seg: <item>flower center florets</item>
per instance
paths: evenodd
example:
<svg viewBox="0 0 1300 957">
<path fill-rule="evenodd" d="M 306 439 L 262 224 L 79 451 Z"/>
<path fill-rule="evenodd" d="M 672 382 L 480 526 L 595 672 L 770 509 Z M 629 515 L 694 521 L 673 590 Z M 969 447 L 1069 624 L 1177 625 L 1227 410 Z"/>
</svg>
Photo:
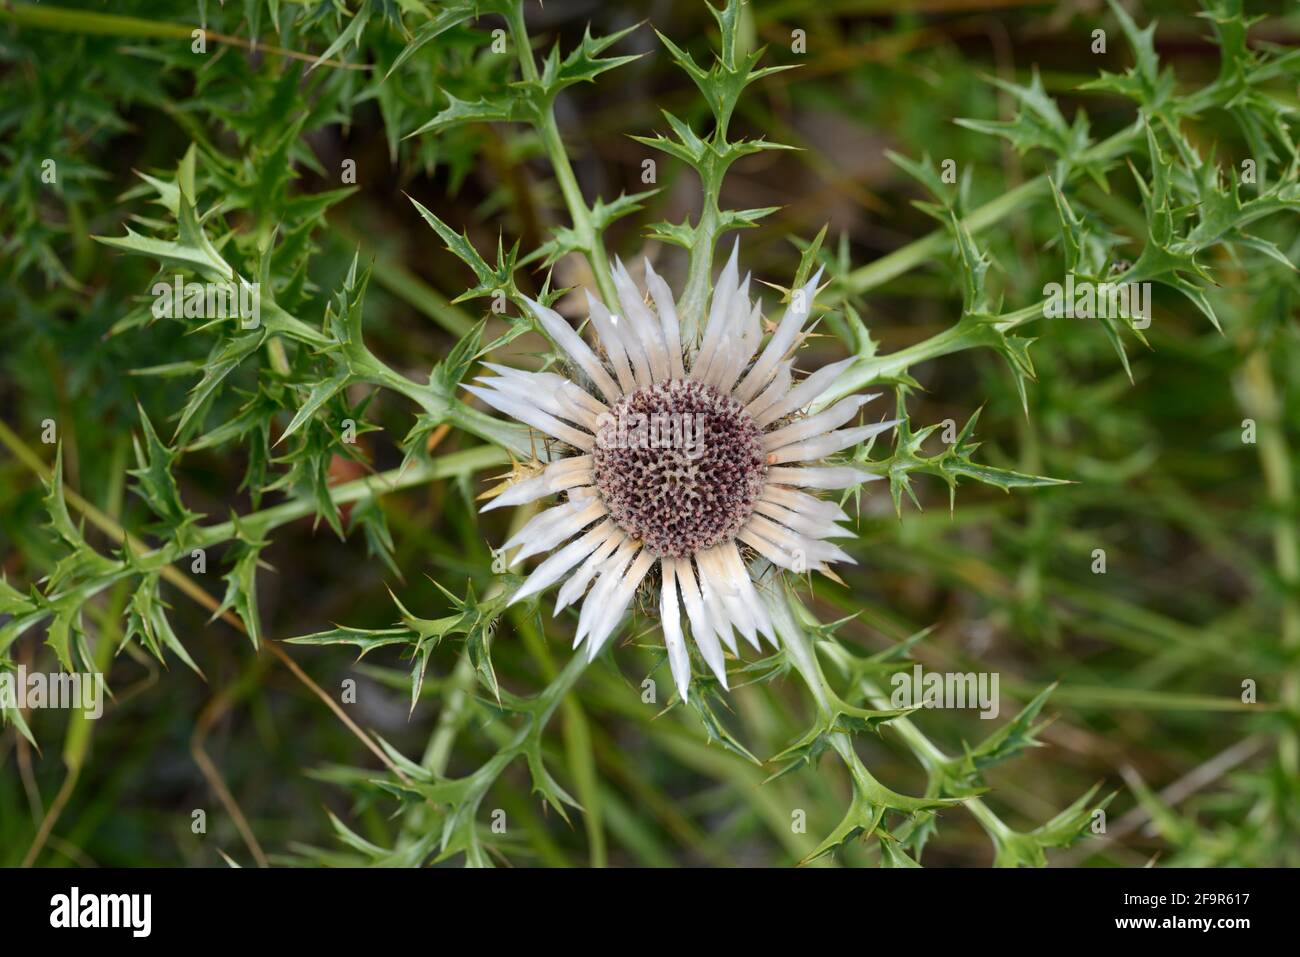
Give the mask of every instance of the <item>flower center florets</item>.
<svg viewBox="0 0 1300 957">
<path fill-rule="evenodd" d="M 600 420 L 593 457 L 596 485 L 615 523 L 658 555 L 682 558 L 733 538 L 747 520 L 763 487 L 766 469 L 760 429 L 737 400 L 695 380 L 674 380 L 629 393 Z"/>
</svg>

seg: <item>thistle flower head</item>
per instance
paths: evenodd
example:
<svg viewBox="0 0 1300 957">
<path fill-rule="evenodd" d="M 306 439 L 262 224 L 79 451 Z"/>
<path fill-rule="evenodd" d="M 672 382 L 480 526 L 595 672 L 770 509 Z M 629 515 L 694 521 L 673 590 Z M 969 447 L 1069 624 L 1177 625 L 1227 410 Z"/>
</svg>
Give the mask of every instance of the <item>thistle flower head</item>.
<svg viewBox="0 0 1300 957">
<path fill-rule="evenodd" d="M 684 558 L 732 539 L 749 518 L 765 484 L 766 465 L 761 432 L 751 416 L 735 398 L 695 379 L 675 379 L 641 388 L 621 399 L 601 426 L 593 456 L 594 483 L 617 526 L 662 557 Z M 628 422 L 645 431 L 628 437 Z"/>
<path fill-rule="evenodd" d="M 796 379 L 793 359 L 808 322 L 821 271 L 792 295 L 784 314 L 764 344 L 761 307 L 749 297 L 750 276 L 738 277 L 738 244 L 716 283 L 699 344 L 684 342 L 674 299 L 665 281 L 646 262 L 647 301 L 620 262 L 614 270 L 618 312 L 588 295 L 589 315 L 600 344 L 594 351 L 558 313 L 529 299 L 534 317 L 571 362 L 576 378 L 489 365 L 494 374 L 467 388 L 490 405 L 556 440 L 573 452 L 554 455 L 542 471 L 503 490 L 484 509 L 520 504 L 559 494 L 564 501 L 536 515 L 505 543 L 504 551 L 519 547 L 510 564 L 553 549 L 511 599 L 518 602 L 562 580 L 555 613 L 584 595 L 575 639 L 593 658 L 612 634 L 639 589 L 657 582 L 663 633 L 674 680 L 683 699 L 688 694 L 691 667 L 681 619 L 683 608 L 698 652 L 725 688 L 727 681 L 723 648 L 737 654 L 736 631 L 758 650 L 760 634 L 776 645 L 774 631 L 749 566 L 762 563 L 798 573 L 854 560 L 829 540 L 853 534 L 836 524 L 849 518 L 836 504 L 816 496 L 816 490 L 849 488 L 875 476 L 856 467 L 812 465 L 892 427 L 893 421 L 845 428 L 871 396 L 850 396 L 813 415 L 806 410 L 827 391 L 851 359 Z"/>
</svg>

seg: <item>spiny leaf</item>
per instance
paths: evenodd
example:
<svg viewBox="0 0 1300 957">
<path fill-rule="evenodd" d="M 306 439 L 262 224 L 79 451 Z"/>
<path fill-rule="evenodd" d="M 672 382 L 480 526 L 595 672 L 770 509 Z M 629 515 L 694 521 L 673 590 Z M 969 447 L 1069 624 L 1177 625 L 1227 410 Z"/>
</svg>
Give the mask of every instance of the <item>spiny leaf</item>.
<svg viewBox="0 0 1300 957">
<path fill-rule="evenodd" d="M 261 553 L 268 543 L 264 539 L 241 538 L 234 546 L 235 555 L 233 565 L 223 577 L 227 584 L 227 589 L 221 603 L 212 616 L 214 620 L 224 612 L 233 609 L 243 623 L 249 638 L 255 649 L 260 646 L 262 633 L 257 598 L 256 575 Z"/>
<path fill-rule="evenodd" d="M 128 606 L 127 620 L 122 639 L 123 644 L 136 637 L 160 662 L 164 662 L 163 648 L 169 649 L 202 678 L 203 673 L 186 650 L 172 627 L 166 613 L 167 605 L 163 602 L 159 593 L 159 574 L 149 574 L 141 580 Z"/>
<path fill-rule="evenodd" d="M 163 522 L 166 533 L 179 542 L 185 542 L 188 528 L 202 516 L 184 507 L 172 470 L 178 453 L 162 443 L 142 406 L 137 406 L 146 443 L 142 447 L 137 439 L 133 439 L 138 468 L 127 472 L 137 479 L 137 493 Z"/>
</svg>

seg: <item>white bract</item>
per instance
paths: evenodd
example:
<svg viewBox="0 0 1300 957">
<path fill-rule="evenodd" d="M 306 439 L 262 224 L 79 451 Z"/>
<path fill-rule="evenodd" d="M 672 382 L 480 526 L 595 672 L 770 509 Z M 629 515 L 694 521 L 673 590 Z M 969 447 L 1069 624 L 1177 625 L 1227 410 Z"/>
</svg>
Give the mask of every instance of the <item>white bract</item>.
<svg viewBox="0 0 1300 957">
<path fill-rule="evenodd" d="M 503 551 L 518 548 L 509 565 L 552 549 L 511 598 L 516 603 L 561 581 L 555 613 L 585 595 L 575 637 L 593 659 L 615 630 L 641 586 L 657 581 L 664 639 L 675 684 L 685 700 L 691 676 L 682 612 L 699 653 L 724 687 L 728 686 L 723 648 L 738 654 L 736 631 L 758 650 L 760 634 L 776 645 L 775 633 L 746 561 L 764 559 L 773 567 L 799 573 L 854 560 L 830 539 L 854 534 L 836 524 L 849 518 L 835 503 L 815 496 L 818 490 L 845 489 L 878 476 L 854 467 L 814 464 L 893 427 L 894 421 L 845 428 L 872 396 L 850 396 L 811 416 L 804 411 L 832 386 L 851 358 L 796 379 L 793 358 L 804 336 L 821 271 L 794 295 L 764 346 L 760 304 L 749 299 L 750 276 L 739 279 L 736 245 L 715 286 L 699 346 L 683 342 L 676 304 L 667 283 L 645 263 L 648 303 L 620 262 L 613 269 L 619 312 L 588 296 L 590 319 L 601 344 L 598 355 L 557 312 L 528 299 L 532 314 L 581 375 L 581 384 L 552 372 L 531 372 L 495 365 L 468 390 L 495 408 L 574 449 L 550 460 L 539 474 L 507 487 L 484 510 L 560 495 L 566 500 L 537 514 L 506 542 Z"/>
</svg>

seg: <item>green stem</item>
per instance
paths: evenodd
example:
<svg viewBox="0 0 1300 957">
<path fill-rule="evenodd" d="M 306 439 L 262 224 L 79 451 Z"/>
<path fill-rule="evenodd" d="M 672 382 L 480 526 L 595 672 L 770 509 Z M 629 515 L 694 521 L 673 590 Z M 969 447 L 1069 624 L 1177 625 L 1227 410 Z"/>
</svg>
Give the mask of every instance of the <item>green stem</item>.
<svg viewBox="0 0 1300 957">
<path fill-rule="evenodd" d="M 184 543 L 173 542 L 148 551 L 136 540 L 128 538 L 126 544 L 132 556 L 119 562 L 109 562 L 102 574 L 68 591 L 46 597 L 51 604 L 75 595 L 82 603 L 117 582 L 138 574 L 157 571 L 183 558 L 196 548 L 208 548 L 236 538 L 241 533 L 256 538 L 262 537 L 275 528 L 315 513 L 317 503 L 309 499 L 295 499 L 233 520 L 192 530 Z M 348 504 L 403 489 L 505 463 L 509 459 L 502 450 L 488 445 L 442 456 L 427 463 L 419 463 L 339 485 L 330 489 L 330 496 L 335 505 Z M 48 482 L 51 472 L 4 424 L 0 422 L 0 441 L 12 451 L 18 459 Z M 120 531 L 116 522 L 89 503 L 65 490 L 65 497 L 73 501 L 91 524 L 110 534 Z M 52 614 L 50 607 L 43 607 L 26 618 L 23 631 Z"/>
<path fill-rule="evenodd" d="M 1269 354 L 1264 345 L 1256 342 L 1247 357 L 1237 380 L 1243 408 L 1256 422 L 1256 443 L 1270 506 L 1273 510 L 1272 535 L 1275 565 L 1283 588 L 1281 642 L 1286 667 L 1282 675 L 1281 699 L 1289 722 L 1279 739 L 1279 759 L 1287 778 L 1293 780 L 1300 775 L 1300 739 L 1295 723 L 1300 715 L 1300 676 L 1297 672 L 1296 658 L 1300 650 L 1300 561 L 1300 534 L 1297 530 L 1295 481 L 1290 454 L 1282 426 L 1284 410 L 1269 367 Z"/>
<path fill-rule="evenodd" d="M 565 666 L 547 686 L 532 699 L 538 706 L 518 729 L 507 744 L 501 747 L 496 754 L 468 777 L 475 782 L 471 790 L 477 794 L 483 794 L 512 761 L 524 754 L 530 740 L 540 735 L 567 694 L 576 684 L 589 663 L 585 654 L 573 654 Z"/>
<path fill-rule="evenodd" d="M 593 222 L 590 210 L 582 194 L 556 123 L 553 101 L 548 99 L 534 125 L 553 168 L 554 173 L 569 212 L 574 232 L 591 267 L 600 297 L 612 309 L 616 309 L 618 301 L 606 252 Z M 516 48 L 525 82 L 537 83 L 539 78 L 525 24 L 522 1 L 513 2 L 506 16 L 512 41 Z"/>
<path fill-rule="evenodd" d="M 950 760 L 949 756 L 931 742 L 909 718 L 899 717 L 890 722 L 888 727 L 895 730 L 927 771 L 932 771 Z M 979 797 L 969 797 L 963 803 L 995 843 L 1013 832 Z M 880 688 L 869 679 L 861 678 L 859 682 L 873 707 L 886 708 L 890 706 L 888 699 Z"/>
<path fill-rule="evenodd" d="M 519 456 L 532 457 L 536 451 L 528 428 L 516 424 L 505 422 L 478 410 L 457 398 L 450 398 L 426 385 L 413 381 L 385 364 L 370 353 L 356 364 L 355 372 L 371 384 L 391 389 L 409 398 L 439 423 L 446 422 Z"/>
<path fill-rule="evenodd" d="M 869 264 L 851 272 L 841 280 L 840 290 L 847 295 L 860 295 L 946 253 L 951 245 L 951 233 L 945 228 L 941 228 L 920 239 L 912 242 Z M 1050 186 L 1048 176 L 1044 174 L 1017 187 L 968 214 L 961 222 L 974 235 L 994 225 L 1031 202 L 1049 194 Z M 1141 129 L 1134 125 L 1093 146 L 1078 157 L 1075 168 L 1080 169 L 1088 164 L 1113 158 L 1122 153 L 1143 134 Z"/>
<path fill-rule="evenodd" d="M 537 128 L 554 169 L 555 175 L 569 210 L 575 232 L 582 243 L 602 299 L 613 309 L 617 307 L 618 299 L 602 238 L 595 229 L 588 206 L 582 195 L 557 127 L 552 106 L 548 105 Z"/>
<path fill-rule="evenodd" d="M 814 412 L 880 379 L 898 376 L 920 362 L 962 350 L 978 344 L 969 338 L 975 321 L 963 318 L 951 328 L 912 346 L 888 355 L 864 357 L 847 369 L 840 378 L 813 406 Z M 843 296 L 860 295 L 880 286 L 922 264 L 940 257 L 949 250 L 952 240 L 949 230 L 941 228 L 869 264 L 851 272 L 840 280 L 837 290 Z M 1044 174 L 1015 188 L 968 214 L 962 221 L 972 235 L 992 226 L 1021 208 L 1050 193 L 1049 177 Z M 1142 134 L 1135 125 L 1095 145 L 1081 155 L 1075 169 L 1122 154 Z M 1036 303 L 1000 317 L 993 325 L 1003 332 L 1042 316 L 1042 303 Z"/>
<path fill-rule="evenodd" d="M 798 622 L 792 608 L 793 600 L 787 593 L 769 604 L 774 624 L 787 655 L 810 689 L 823 715 L 829 717 L 835 696 L 816 657 L 816 649 Z M 900 717 L 889 722 L 888 727 L 897 731 L 903 741 L 927 770 L 932 770 L 950 759 L 908 719 Z M 829 736 L 829 741 L 854 776 L 861 777 L 868 789 L 880 787 L 863 766 L 847 734 L 837 733 Z M 962 801 L 995 842 L 1013 832 L 981 801 L 974 797 Z M 876 685 L 866 678 L 860 680 L 872 708 L 891 709 L 891 704 Z"/>
<path fill-rule="evenodd" d="M 0 21 L 9 20 L 21 26 L 91 35 L 117 36 L 156 39 L 191 39 L 193 26 L 84 10 L 71 10 L 41 5 L 23 4 L 0 4 Z"/>
<path fill-rule="evenodd" d="M 503 451 L 489 446 L 481 446 L 440 456 L 429 462 L 415 463 L 335 486 L 330 489 L 331 500 L 337 505 L 348 504 L 443 479 L 469 474 L 487 467 L 503 464 L 509 460 Z M 235 538 L 238 528 L 253 530 L 255 534 L 263 534 L 290 522 L 314 513 L 317 503 L 308 499 L 296 499 L 245 516 L 239 519 L 200 529 L 195 532 L 197 548 L 212 545 Z M 159 555 L 183 551 L 170 544 L 149 554 Z"/>
<path fill-rule="evenodd" d="M 10 21 L 24 27 L 89 35 L 190 41 L 196 26 L 84 10 L 25 4 L 13 4 L 0 2 L 0 22 Z M 316 63 L 318 58 L 310 54 L 263 43 L 255 44 L 246 38 L 221 34 L 203 28 L 204 37 L 215 42 L 251 50 L 255 48 L 258 53 Z M 321 64 L 343 69 L 364 71 L 371 69 L 368 65 L 347 63 L 336 60 L 322 60 Z"/>
<path fill-rule="evenodd" d="M 833 703 L 834 695 L 816 657 L 815 649 L 795 617 L 789 596 L 783 592 L 768 604 L 773 620 L 773 626 L 781 640 L 782 647 L 810 690 L 819 710 L 824 718 L 832 718 L 834 713 Z"/>
<path fill-rule="evenodd" d="M 575 685 L 584 672 L 589 663 L 587 655 L 582 653 L 574 653 L 559 673 L 535 699 L 543 705 L 534 715 L 532 724 L 535 735 L 540 733 L 569 692 Z"/>
<path fill-rule="evenodd" d="M 682 331 L 682 341 L 684 346 L 696 343 L 703 330 L 705 310 L 712 284 L 712 264 L 719 234 L 720 212 L 717 201 L 718 189 L 712 187 L 703 183 L 704 200 L 700 219 L 696 227 L 696 236 L 700 239 L 691 250 L 687 280 L 678 310 Z"/>
<path fill-rule="evenodd" d="M 888 354 L 861 358 L 846 369 L 836 382 L 812 404 L 811 411 L 816 412 L 838 400 L 880 380 L 896 378 L 908 372 L 911 367 L 925 361 L 987 344 L 987 329 L 980 329 L 985 320 L 964 317 L 954 325 L 920 342 Z M 988 325 L 1002 333 L 1043 316 L 1044 304 L 1039 302 L 1003 315 Z"/>
<path fill-rule="evenodd" d="M 421 764 L 438 775 L 444 775 L 450 759 L 452 746 L 462 725 L 470 700 L 470 695 L 475 679 L 473 662 L 467 654 L 462 653 L 447 683 L 448 692 L 436 728 L 428 743 Z"/>
<path fill-rule="evenodd" d="M 574 780 L 577 797 L 585 809 L 584 824 L 588 840 L 590 866 L 603 868 L 608 863 L 604 826 L 604 813 L 590 724 L 582 705 L 575 697 L 569 696 L 563 702 L 563 720 L 562 731 L 570 772 Z M 511 608 L 511 621 L 527 649 L 549 680 L 554 678 L 557 669 L 554 660 L 546 646 L 544 635 L 535 620 L 526 615 L 520 605 Z"/>
</svg>

